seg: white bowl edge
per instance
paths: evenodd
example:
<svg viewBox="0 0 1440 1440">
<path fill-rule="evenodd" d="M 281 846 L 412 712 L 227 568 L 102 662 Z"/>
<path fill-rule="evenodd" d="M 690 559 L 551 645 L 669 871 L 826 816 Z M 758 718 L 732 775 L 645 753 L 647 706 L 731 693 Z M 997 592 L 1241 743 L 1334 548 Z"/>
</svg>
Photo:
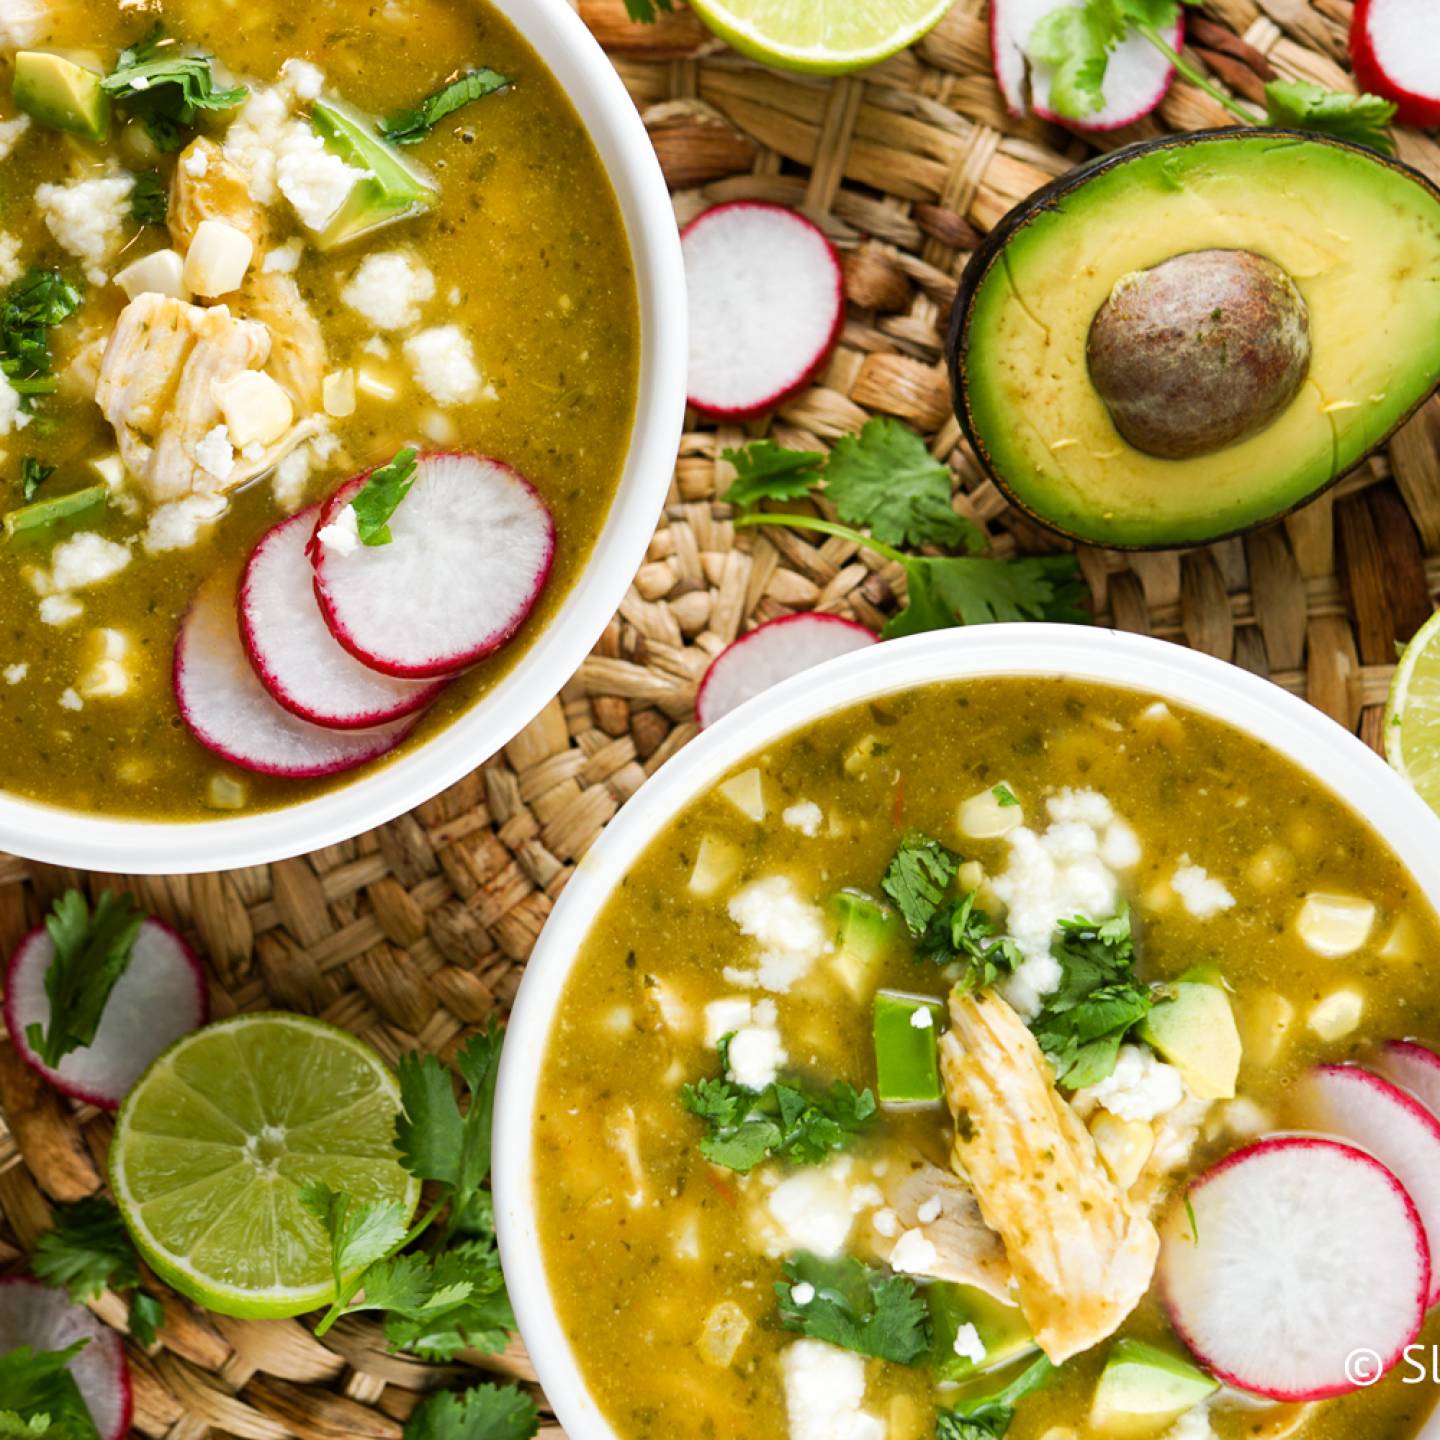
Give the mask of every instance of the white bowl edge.
<svg viewBox="0 0 1440 1440">
<path fill-rule="evenodd" d="M 581 943 L 621 878 L 673 815 L 738 762 L 806 724 L 859 702 L 903 689 L 956 680 L 1005 676 L 1061 677 L 1155 695 L 1225 722 L 1285 755 L 1363 817 L 1400 858 L 1431 902 L 1440 906 L 1440 821 L 1378 755 L 1320 711 L 1261 677 L 1190 649 L 1122 632 L 1054 625 L 989 625 L 917 636 L 848 655 L 796 677 L 739 708 L 678 753 L 629 801 L 578 865 L 549 918 L 532 955 L 512 1013 L 499 1077 L 494 1149 L 494 1190 L 502 1260 L 523 1339 L 546 1394 L 571 1440 L 620 1440 L 586 1388 L 550 1295 L 531 1199 L 535 1181 L 532 1132 L 539 1077 L 551 1021 Z M 1439 1411 L 1427 1423 L 1418 1440 L 1440 1440 Z"/>
<path fill-rule="evenodd" d="M 566 0 L 491 0 L 531 44 L 568 94 L 600 154 L 620 204 L 630 242 L 640 305 L 641 361 L 634 434 L 618 493 L 582 574 L 547 628 L 495 688 L 438 734 L 407 753 L 306 802 L 249 816 L 178 822 L 87 815 L 0 792 L 0 850 L 63 866 L 122 873 L 196 873 L 267 863 L 322 848 L 383 824 L 452 785 L 514 738 L 573 676 L 621 602 L 644 556 L 670 485 L 686 406 L 687 322 L 683 264 L 670 194 L 638 111 L 606 54 Z"/>
</svg>

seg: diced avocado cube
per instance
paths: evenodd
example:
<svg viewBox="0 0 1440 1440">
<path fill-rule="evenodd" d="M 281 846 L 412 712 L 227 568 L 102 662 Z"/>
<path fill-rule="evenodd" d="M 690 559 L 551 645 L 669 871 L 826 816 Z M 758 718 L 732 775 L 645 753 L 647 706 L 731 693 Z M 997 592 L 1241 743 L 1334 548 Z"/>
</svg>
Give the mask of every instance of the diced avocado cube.
<svg viewBox="0 0 1440 1440">
<path fill-rule="evenodd" d="M 947 1282 L 937 1282 L 927 1287 L 924 1295 L 931 1311 L 934 1335 L 931 1369 L 937 1383 L 962 1382 L 980 1373 L 1000 1367 L 1038 1348 L 1020 1308 L 1005 1304 L 978 1288 Z M 960 1354 L 955 1344 L 966 1326 L 974 1326 L 975 1337 L 966 1332 L 960 1343 Z M 985 1354 L 976 1358 L 978 1351 L 973 1342 L 976 1337 Z"/>
<path fill-rule="evenodd" d="M 15 55 L 12 94 L 15 105 L 43 125 L 103 143 L 109 138 L 111 123 L 111 100 L 101 87 L 102 75 L 60 55 L 38 51 L 21 51 Z"/>
<path fill-rule="evenodd" d="M 371 120 L 335 100 L 316 100 L 311 107 L 311 123 L 330 151 L 348 164 L 367 173 L 356 185 L 317 241 L 318 249 L 330 250 L 383 227 L 428 211 L 438 202 L 438 188 L 428 173 L 378 137 Z"/>
<path fill-rule="evenodd" d="M 1157 1002 L 1139 1028 L 1140 1036 L 1166 1060 L 1178 1068 L 1191 1091 L 1201 1099 L 1233 1099 L 1242 1053 L 1242 1044 L 1228 996 L 1220 986 L 1205 980 L 1183 979 L 1172 984 L 1173 997 Z"/>
<path fill-rule="evenodd" d="M 1140 1416 L 1159 1417 L 1176 1415 L 1194 1407 L 1220 1388 L 1216 1380 L 1179 1355 L 1126 1337 L 1114 1343 L 1096 1389 L 1090 1423 L 1098 1428 L 1115 1418 Z"/>
<path fill-rule="evenodd" d="M 832 896 L 828 903 L 829 916 L 836 928 L 836 946 L 833 963 L 841 979 L 857 999 L 864 1000 L 875 988 L 878 969 L 885 958 L 904 938 L 904 927 L 898 916 L 886 906 L 860 891 L 845 889 Z"/>
<path fill-rule="evenodd" d="M 937 1032 L 944 1019 L 944 1004 L 935 998 L 882 990 L 875 995 L 873 1027 L 877 1070 L 877 1093 L 881 1104 L 934 1103 L 942 1098 L 938 1061 Z"/>
</svg>

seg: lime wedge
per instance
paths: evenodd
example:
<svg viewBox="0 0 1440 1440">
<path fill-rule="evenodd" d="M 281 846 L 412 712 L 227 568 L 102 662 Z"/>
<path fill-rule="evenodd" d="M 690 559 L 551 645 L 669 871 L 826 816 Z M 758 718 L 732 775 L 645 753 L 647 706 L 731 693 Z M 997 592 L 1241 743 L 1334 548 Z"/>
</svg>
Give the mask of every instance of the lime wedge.
<svg viewBox="0 0 1440 1440">
<path fill-rule="evenodd" d="M 843 73 L 876 64 L 916 41 L 937 24 L 954 0 L 690 0 L 691 7 L 710 28 L 740 51 L 779 68 L 816 73 Z"/>
<path fill-rule="evenodd" d="M 243 1319 L 293 1316 L 330 1302 L 334 1290 L 325 1235 L 297 1198 L 301 1185 L 319 1180 L 360 1200 L 402 1201 L 413 1214 L 421 1187 L 398 1163 L 393 1131 L 401 1100 L 397 1080 L 370 1046 L 340 1029 L 299 1015 L 266 1013 L 234 1017 L 189 1034 L 155 1060 L 130 1091 L 119 1113 L 110 1153 L 111 1187 L 138 1249 L 156 1274 L 204 1307 Z"/>
<path fill-rule="evenodd" d="M 1387 759 L 1433 809 L 1440 813 L 1440 642 L 1440 612 L 1435 614 L 1421 627 L 1406 648 L 1392 681 L 1384 716 L 1384 745 Z"/>
</svg>

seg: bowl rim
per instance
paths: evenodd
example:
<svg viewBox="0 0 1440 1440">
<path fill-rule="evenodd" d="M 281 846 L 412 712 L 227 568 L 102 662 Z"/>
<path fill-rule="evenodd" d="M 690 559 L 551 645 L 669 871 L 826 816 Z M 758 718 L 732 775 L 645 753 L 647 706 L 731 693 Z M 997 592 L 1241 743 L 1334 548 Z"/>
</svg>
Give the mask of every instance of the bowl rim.
<svg viewBox="0 0 1440 1440">
<path fill-rule="evenodd" d="M 131 874 L 200 873 L 279 861 L 349 839 L 401 815 L 452 785 L 511 741 L 569 682 L 615 613 L 642 562 L 670 487 L 684 420 L 688 318 L 679 235 L 667 184 L 637 108 L 603 49 L 566 0 L 490 0 L 530 44 L 569 97 L 600 156 L 623 215 L 637 290 L 640 324 L 640 363 L 634 423 L 623 476 L 584 568 L 552 619 L 492 690 L 430 739 L 308 800 L 249 815 L 185 821 L 94 815 L 0 792 L 0 849 L 28 859 L 90 870 Z"/>
<path fill-rule="evenodd" d="M 557 1004 L 587 933 L 619 882 L 670 818 L 733 767 L 787 734 L 839 710 L 895 691 L 958 680 L 1024 676 L 1090 681 L 1153 696 L 1224 721 L 1295 763 L 1361 816 L 1400 859 L 1432 904 L 1440 902 L 1440 820 L 1378 754 L 1324 713 L 1264 678 L 1208 655 L 1154 638 L 1096 628 L 1027 623 L 990 625 L 914 636 L 843 656 L 785 682 L 726 716 L 670 759 L 616 816 L 579 863 L 540 934 L 513 1007 L 501 1064 L 496 1102 L 493 1182 L 500 1251 L 522 1339 L 560 1422 L 574 1440 L 621 1440 L 589 1393 L 552 1299 L 531 1199 L 536 1180 L 532 1138 L 539 1077 Z M 1440 1418 L 1433 1415 L 1422 1436 L 1440 1435 Z"/>
</svg>

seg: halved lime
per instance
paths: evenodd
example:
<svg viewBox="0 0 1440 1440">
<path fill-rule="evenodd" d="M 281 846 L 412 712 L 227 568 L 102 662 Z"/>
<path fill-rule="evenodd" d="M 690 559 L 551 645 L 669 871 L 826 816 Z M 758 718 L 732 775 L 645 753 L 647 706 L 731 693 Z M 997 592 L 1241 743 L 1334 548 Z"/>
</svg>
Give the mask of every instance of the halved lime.
<svg viewBox="0 0 1440 1440">
<path fill-rule="evenodd" d="M 1440 611 L 1425 623 L 1408 644 L 1393 677 L 1384 715 L 1383 731 L 1386 758 L 1432 808 L 1440 813 L 1440 643 Z"/>
<path fill-rule="evenodd" d="M 393 1128 L 400 1105 L 399 1083 L 377 1054 L 361 1040 L 333 1026 L 295 1014 L 263 1013 L 232 1018 L 189 1034 L 156 1059 L 130 1091 L 120 1111 L 109 1157 L 113 1193 L 142 1257 L 167 1283 L 209 1309 L 243 1318 L 275 1318 L 299 1314 L 330 1302 L 334 1290 L 325 1235 L 297 1198 L 301 1185 L 319 1180 L 360 1200 L 402 1201 L 413 1215 L 420 1184 L 398 1164 Z"/>
<path fill-rule="evenodd" d="M 691 7 L 710 28 L 740 51 L 779 68 L 816 73 L 844 73 L 878 63 L 913 43 L 935 26 L 954 0 L 690 0 Z"/>
</svg>

